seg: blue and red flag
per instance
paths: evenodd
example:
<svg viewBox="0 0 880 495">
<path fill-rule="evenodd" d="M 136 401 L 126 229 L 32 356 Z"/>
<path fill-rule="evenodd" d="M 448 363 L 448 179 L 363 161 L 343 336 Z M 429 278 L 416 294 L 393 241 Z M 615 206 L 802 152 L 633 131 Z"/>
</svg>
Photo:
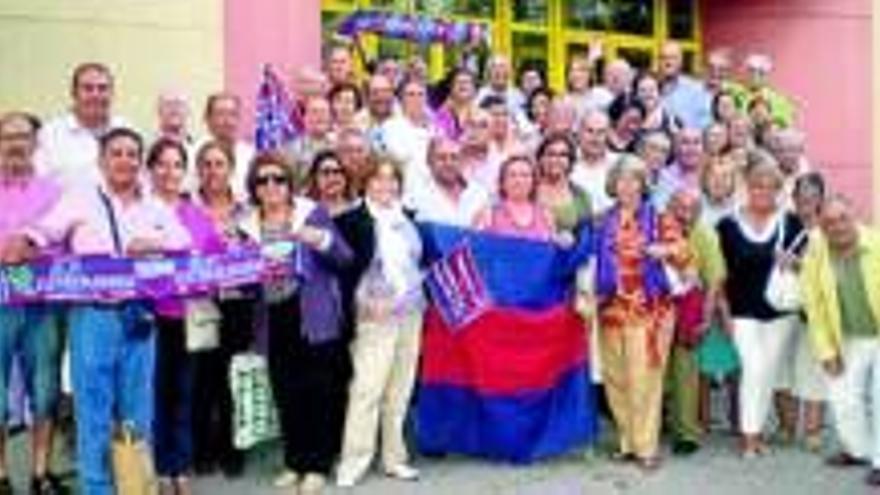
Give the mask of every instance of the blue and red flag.
<svg viewBox="0 0 880 495">
<path fill-rule="evenodd" d="M 258 152 L 263 152 L 281 149 L 298 136 L 302 130 L 302 118 L 298 108 L 290 97 L 282 80 L 268 64 L 264 68 L 256 100 L 256 112 L 255 145 Z"/>
<path fill-rule="evenodd" d="M 420 450 L 429 453 L 458 453 L 521 463 L 559 454 L 592 441 L 597 433 L 597 416 L 589 374 L 587 330 L 572 306 L 574 269 L 589 255 L 589 239 L 585 238 L 573 249 L 565 250 L 551 244 L 501 236 L 427 223 L 421 226 L 429 258 L 453 264 L 470 259 L 474 266 L 468 271 L 486 291 L 485 300 L 492 303 L 477 312 L 462 311 L 473 318 L 456 328 L 457 319 L 442 315 L 445 310 L 435 299 L 426 315 L 417 406 L 417 434 Z M 434 274 L 429 274 L 429 288 Z"/>
</svg>

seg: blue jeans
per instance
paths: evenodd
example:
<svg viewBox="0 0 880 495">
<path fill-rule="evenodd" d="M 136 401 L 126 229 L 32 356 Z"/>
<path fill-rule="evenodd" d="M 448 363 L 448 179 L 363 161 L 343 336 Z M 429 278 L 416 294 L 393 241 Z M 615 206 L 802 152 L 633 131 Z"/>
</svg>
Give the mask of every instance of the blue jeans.
<svg viewBox="0 0 880 495">
<path fill-rule="evenodd" d="M 56 308 L 47 306 L 36 305 L 23 307 L 0 307 L 0 420 L 5 425 L 9 408 L 9 385 L 13 358 L 18 355 L 24 382 L 30 401 L 35 421 L 51 420 L 55 413 L 59 395 L 59 380 L 61 337 Z"/>
<path fill-rule="evenodd" d="M 114 306 L 73 306 L 69 314 L 71 365 L 77 431 L 77 465 L 81 493 L 92 495 L 114 495 L 110 461 L 110 444 L 114 425 L 118 422 L 130 424 L 141 438 L 150 443 L 153 412 L 154 331 L 143 335 L 130 333 L 124 328 L 120 310 Z"/>
<path fill-rule="evenodd" d="M 185 325 L 182 319 L 170 319 L 160 317 L 157 322 L 157 338 L 155 392 L 156 408 L 155 412 L 154 433 L 156 470 L 159 475 L 165 477 L 174 477 L 188 474 L 192 467 L 193 457 L 192 409 L 193 405 L 193 359 L 186 347 Z"/>
</svg>

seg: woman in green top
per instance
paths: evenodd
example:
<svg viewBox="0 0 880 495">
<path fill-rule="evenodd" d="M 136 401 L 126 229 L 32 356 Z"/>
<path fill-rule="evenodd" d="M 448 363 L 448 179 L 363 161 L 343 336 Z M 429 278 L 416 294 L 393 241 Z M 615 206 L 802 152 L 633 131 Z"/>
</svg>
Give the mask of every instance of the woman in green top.
<svg viewBox="0 0 880 495">
<path fill-rule="evenodd" d="M 551 212 L 556 232 L 565 235 L 574 233 L 577 227 L 591 216 L 591 202 L 588 194 L 570 181 L 569 176 L 576 160 L 576 149 L 571 140 L 565 134 L 549 134 L 538 147 L 537 154 L 538 179 L 537 194 L 538 203 Z"/>
</svg>

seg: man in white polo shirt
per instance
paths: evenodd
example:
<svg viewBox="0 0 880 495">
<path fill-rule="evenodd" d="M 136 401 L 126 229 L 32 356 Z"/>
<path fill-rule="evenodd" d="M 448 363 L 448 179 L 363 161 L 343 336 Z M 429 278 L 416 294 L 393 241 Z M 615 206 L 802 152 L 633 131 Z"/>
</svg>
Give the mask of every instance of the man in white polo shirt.
<svg viewBox="0 0 880 495">
<path fill-rule="evenodd" d="M 73 102 L 71 109 L 51 120 L 42 127 L 38 136 L 38 146 L 34 160 L 39 171 L 53 177 L 66 190 L 77 187 L 95 184 L 101 176 L 98 164 L 99 148 L 98 140 L 103 133 L 112 128 L 119 127 L 130 127 L 126 120 L 111 114 L 114 95 L 114 79 L 110 70 L 106 65 L 95 62 L 87 62 L 79 65 L 74 69 L 71 84 L 71 95 Z"/>
<path fill-rule="evenodd" d="M 490 195 L 480 186 L 473 181 L 469 182 L 461 168 L 461 148 L 457 142 L 445 136 L 435 136 L 429 143 L 427 151 L 427 159 L 432 178 L 424 187 L 419 189 L 410 206 L 416 211 L 416 219 L 420 221 L 438 223 L 462 227 L 470 227 L 478 213 L 490 205 Z"/>
</svg>

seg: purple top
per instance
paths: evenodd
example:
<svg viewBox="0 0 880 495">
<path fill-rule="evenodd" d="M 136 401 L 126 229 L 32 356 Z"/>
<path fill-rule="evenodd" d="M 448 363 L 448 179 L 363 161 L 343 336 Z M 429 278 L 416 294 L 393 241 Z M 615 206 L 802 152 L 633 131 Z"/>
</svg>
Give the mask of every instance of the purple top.
<svg viewBox="0 0 880 495">
<path fill-rule="evenodd" d="M 188 200 L 180 200 L 174 212 L 179 222 L 188 233 L 190 237 L 190 250 L 202 253 L 216 253 L 221 251 L 226 247 L 221 235 L 216 229 L 214 222 L 204 209 Z M 158 314 L 165 317 L 174 318 L 183 318 L 185 314 L 185 305 L 182 299 L 167 299 L 157 302 L 155 307 Z"/>
<path fill-rule="evenodd" d="M 452 111 L 448 107 L 444 106 L 434 113 L 434 126 L 442 132 L 446 136 L 454 140 L 458 140 L 462 133 L 461 127 Z"/>
</svg>

